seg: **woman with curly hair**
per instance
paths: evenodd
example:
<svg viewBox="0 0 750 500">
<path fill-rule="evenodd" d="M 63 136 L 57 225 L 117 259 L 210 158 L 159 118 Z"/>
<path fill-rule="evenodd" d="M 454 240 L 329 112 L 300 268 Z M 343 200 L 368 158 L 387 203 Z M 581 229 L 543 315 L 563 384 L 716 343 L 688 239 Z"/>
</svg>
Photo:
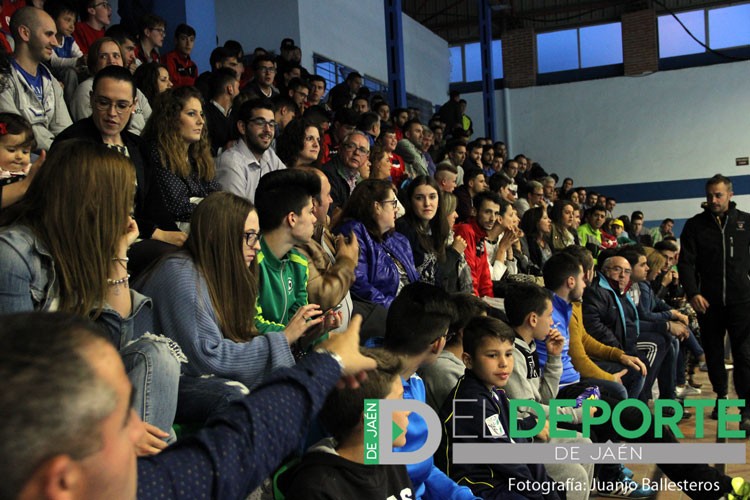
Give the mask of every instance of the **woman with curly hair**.
<svg viewBox="0 0 750 500">
<path fill-rule="evenodd" d="M 283 134 L 277 139 L 276 146 L 276 153 L 287 168 L 291 168 L 312 165 L 316 163 L 321 149 L 320 140 L 320 131 L 313 123 L 305 119 L 294 119 L 284 129 Z"/>
<path fill-rule="evenodd" d="M 133 76 L 137 88 L 145 95 L 149 102 L 153 102 L 159 94 L 173 87 L 168 70 L 165 65 L 156 62 L 153 62 L 140 65 Z"/>
<path fill-rule="evenodd" d="M 192 87 L 181 87 L 163 92 L 154 100 L 153 113 L 144 130 L 143 137 L 145 142 L 147 161 L 157 180 L 167 209 L 180 229 L 187 232 L 192 214 L 197 204 L 212 192 L 220 190 L 220 186 L 215 179 L 215 167 L 211 154 L 201 95 L 198 90 Z"/>
</svg>

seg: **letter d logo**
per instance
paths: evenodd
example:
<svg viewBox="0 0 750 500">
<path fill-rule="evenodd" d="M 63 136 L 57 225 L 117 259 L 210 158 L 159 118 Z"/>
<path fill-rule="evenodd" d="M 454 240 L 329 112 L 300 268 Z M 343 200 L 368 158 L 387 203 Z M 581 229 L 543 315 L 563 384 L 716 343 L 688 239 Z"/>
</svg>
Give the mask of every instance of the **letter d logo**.
<svg viewBox="0 0 750 500">
<path fill-rule="evenodd" d="M 419 463 L 433 456 L 439 447 L 441 438 L 441 427 L 439 418 L 432 408 L 426 404 L 415 400 L 402 400 L 380 399 L 379 404 L 379 414 L 389 418 L 380 419 L 378 423 L 379 431 L 378 441 L 379 447 L 379 464 L 408 464 Z M 394 439 L 392 419 L 392 413 L 399 411 L 409 411 L 417 414 L 424 419 L 427 429 L 427 439 L 420 449 L 407 452 L 392 452 L 392 444 Z"/>
</svg>

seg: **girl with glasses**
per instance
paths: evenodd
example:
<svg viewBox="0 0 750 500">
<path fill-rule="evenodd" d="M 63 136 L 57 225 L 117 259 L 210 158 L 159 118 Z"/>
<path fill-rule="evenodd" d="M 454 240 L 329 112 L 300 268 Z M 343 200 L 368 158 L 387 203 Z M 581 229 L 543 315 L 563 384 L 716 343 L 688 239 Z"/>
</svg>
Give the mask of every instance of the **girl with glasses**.
<svg viewBox="0 0 750 500">
<path fill-rule="evenodd" d="M 178 403 L 178 420 L 201 423 L 213 412 L 260 384 L 272 370 L 295 364 L 290 347 L 308 328 L 319 324 L 323 317 L 312 319 L 315 305 L 302 306 L 285 327 L 256 318 L 262 313 L 257 306 L 258 288 L 257 253 L 260 249 L 260 234 L 258 214 L 249 200 L 227 192 L 217 192 L 210 195 L 196 208 L 191 221 L 191 232 L 182 250 L 164 258 L 137 284 L 138 289 L 153 298 L 155 328 L 179 343 L 188 360 L 183 373 L 204 380 L 200 387 L 181 388 Z"/>
</svg>

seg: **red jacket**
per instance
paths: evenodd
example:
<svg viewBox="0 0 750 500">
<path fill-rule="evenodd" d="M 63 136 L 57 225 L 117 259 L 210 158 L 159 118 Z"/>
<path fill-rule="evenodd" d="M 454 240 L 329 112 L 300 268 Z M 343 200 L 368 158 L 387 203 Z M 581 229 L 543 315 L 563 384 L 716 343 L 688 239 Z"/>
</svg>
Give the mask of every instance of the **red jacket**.
<svg viewBox="0 0 750 500">
<path fill-rule="evenodd" d="M 188 56 L 184 56 L 175 50 L 166 54 L 165 59 L 165 64 L 169 73 L 171 81 L 175 87 L 188 86 L 193 86 L 198 75 L 198 71 L 196 63 Z"/>
<path fill-rule="evenodd" d="M 465 223 L 457 224 L 454 228 L 455 236 L 461 236 L 466 242 L 465 256 L 468 266 L 470 267 L 474 291 L 477 296 L 482 297 L 487 296 L 494 297 L 493 288 L 487 255 L 486 242 L 485 244 L 486 233 L 473 218 Z"/>
<path fill-rule="evenodd" d="M 75 24 L 75 29 L 72 36 L 84 55 L 88 54 L 90 46 L 98 39 L 104 37 L 105 29 L 97 30 L 88 25 L 86 22 L 80 21 Z"/>
</svg>

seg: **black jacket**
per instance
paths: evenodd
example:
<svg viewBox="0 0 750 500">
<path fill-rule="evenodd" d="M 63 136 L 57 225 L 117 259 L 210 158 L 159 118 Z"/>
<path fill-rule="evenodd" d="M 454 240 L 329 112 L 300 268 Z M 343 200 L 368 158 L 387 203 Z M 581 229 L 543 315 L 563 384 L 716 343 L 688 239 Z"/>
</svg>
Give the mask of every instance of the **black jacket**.
<svg viewBox="0 0 750 500">
<path fill-rule="evenodd" d="M 341 158 L 337 156 L 324 165 L 321 169 L 327 177 L 331 186 L 331 196 L 333 200 L 329 214 L 332 214 L 335 207 L 343 207 L 348 200 L 351 192 L 349 185 L 339 170 L 346 171 L 347 167 L 343 165 Z"/>
<path fill-rule="evenodd" d="M 281 474 L 278 479 L 278 487 L 287 500 L 303 499 L 310 500 L 345 499 L 355 499 L 368 500 L 409 499 L 413 498 L 412 484 L 404 465 L 368 465 L 352 462 L 319 445 L 304 456 L 300 462 Z"/>
<path fill-rule="evenodd" d="M 501 498 L 514 499 L 527 498 L 541 500 L 558 500 L 566 498 L 564 492 L 551 491 L 546 495 L 541 493 L 541 488 L 521 493 L 511 488 L 511 477 L 518 483 L 527 481 L 535 484 L 552 482 L 542 464 L 455 464 L 448 461 L 448 457 L 452 457 L 454 443 L 505 443 L 508 447 L 508 453 L 512 453 L 512 444 L 509 437 L 510 427 L 509 418 L 517 418 L 517 415 L 510 415 L 508 398 L 502 389 L 489 390 L 474 374 L 471 370 L 467 369 L 465 375 L 461 377 L 440 410 L 440 417 L 443 424 L 443 435 L 439 450 L 435 455 L 435 464 L 460 486 L 469 486 L 474 494 L 483 498 Z M 519 420 L 518 429 L 530 430 L 536 423 L 536 417 L 531 416 Z M 524 438 L 514 438 L 513 442 L 520 443 L 530 442 Z M 454 400 L 463 400 L 456 403 L 454 413 Z"/>
<path fill-rule="evenodd" d="M 177 229 L 164 205 L 162 196 L 158 184 L 153 176 L 152 169 L 147 166 L 141 151 L 142 143 L 139 137 L 123 129 L 121 133 L 121 138 L 128 151 L 128 155 L 135 167 L 137 184 L 135 204 L 135 218 L 142 239 L 149 239 L 156 228 L 166 231 L 176 231 Z M 100 132 L 96 127 L 92 118 L 88 117 L 77 122 L 67 128 L 56 137 L 51 149 L 60 142 L 70 139 L 82 139 L 98 143 L 104 143 Z"/>
<path fill-rule="evenodd" d="M 681 234 L 681 250 L 678 268 L 681 282 L 689 299 L 700 293 L 710 302 L 730 305 L 750 302 L 750 214 L 738 210 L 732 201 L 723 222 L 707 209 L 687 221 Z"/>
<path fill-rule="evenodd" d="M 582 309 L 584 327 L 587 333 L 603 344 L 621 349 L 630 355 L 636 355 L 636 344 L 639 333 L 637 310 L 627 294 L 619 294 L 611 287 L 604 276 L 600 274 L 593 281 L 584 291 Z M 631 325 L 629 330 L 627 324 Z"/>
</svg>

